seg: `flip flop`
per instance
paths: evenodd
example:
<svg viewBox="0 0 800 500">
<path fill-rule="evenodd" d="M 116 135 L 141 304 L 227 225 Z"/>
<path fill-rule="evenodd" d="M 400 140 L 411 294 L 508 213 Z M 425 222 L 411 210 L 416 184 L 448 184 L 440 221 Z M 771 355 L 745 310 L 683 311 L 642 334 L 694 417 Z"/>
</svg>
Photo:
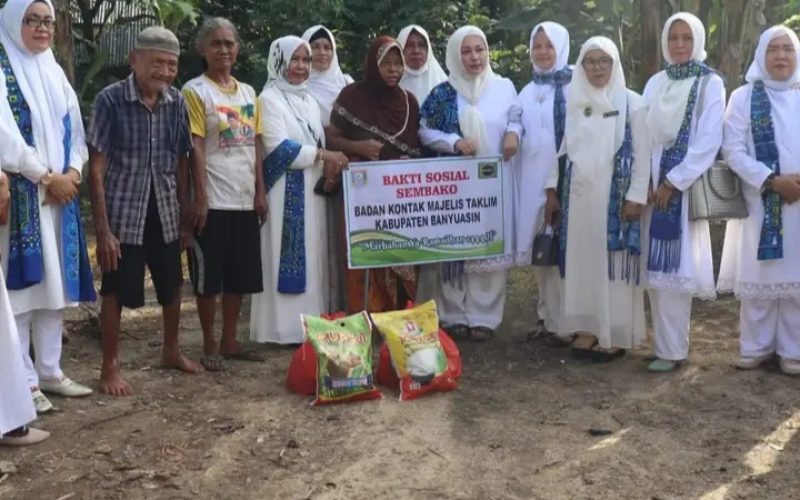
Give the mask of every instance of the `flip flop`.
<svg viewBox="0 0 800 500">
<path fill-rule="evenodd" d="M 612 350 L 607 350 L 600 348 L 595 347 L 592 351 L 591 354 L 592 361 L 596 363 L 607 363 L 624 356 L 626 354 L 626 350 L 620 348 Z"/>
<path fill-rule="evenodd" d="M 470 330 L 470 338 L 477 342 L 485 342 L 491 340 L 494 336 L 495 332 L 493 329 L 486 327 L 471 327 Z"/>
<path fill-rule="evenodd" d="M 455 341 L 464 341 L 470 339 L 470 330 L 468 326 L 463 324 L 455 324 L 443 328 L 450 337 Z"/>
<path fill-rule="evenodd" d="M 213 372 L 219 372 L 227 370 L 224 364 L 224 358 L 219 355 L 214 355 L 212 356 L 205 356 L 200 359 L 200 363 L 206 371 Z"/>
<path fill-rule="evenodd" d="M 244 348 L 238 351 L 230 353 L 223 353 L 222 357 L 227 360 L 232 360 L 254 362 L 262 362 L 266 361 L 266 356 L 262 353 L 254 349 L 250 348 Z"/>
</svg>

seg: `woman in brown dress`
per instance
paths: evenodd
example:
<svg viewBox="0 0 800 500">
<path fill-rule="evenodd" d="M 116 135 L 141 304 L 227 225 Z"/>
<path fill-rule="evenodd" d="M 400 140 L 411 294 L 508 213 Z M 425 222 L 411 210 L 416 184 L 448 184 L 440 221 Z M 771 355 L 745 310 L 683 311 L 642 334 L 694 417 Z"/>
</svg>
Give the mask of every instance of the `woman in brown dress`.
<svg viewBox="0 0 800 500">
<path fill-rule="evenodd" d="M 398 86 L 404 70 L 402 48 L 396 40 L 386 35 L 375 40 L 370 46 L 366 60 L 364 80 L 349 85 L 342 90 L 333 106 L 330 125 L 326 130 L 328 147 L 344 152 L 352 162 L 360 162 L 420 157 L 420 145 L 418 137 L 419 121 L 419 106 L 414 96 Z M 414 298 L 415 274 L 412 266 L 395 267 L 369 270 L 368 311 L 382 311 L 398 309 L 405 305 L 405 301 Z M 366 270 L 346 270 L 346 294 L 348 311 L 354 312 L 364 309 Z"/>
</svg>

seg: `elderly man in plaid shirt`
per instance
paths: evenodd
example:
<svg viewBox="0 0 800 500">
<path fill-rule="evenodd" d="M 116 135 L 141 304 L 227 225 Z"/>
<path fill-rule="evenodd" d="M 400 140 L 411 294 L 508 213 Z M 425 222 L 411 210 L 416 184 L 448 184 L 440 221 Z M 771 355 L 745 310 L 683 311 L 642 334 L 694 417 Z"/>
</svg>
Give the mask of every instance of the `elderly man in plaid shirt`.
<svg viewBox="0 0 800 500">
<path fill-rule="evenodd" d="M 131 386 L 120 376 L 119 343 L 121 308 L 137 308 L 144 305 L 144 268 L 149 267 L 159 304 L 163 307 L 163 365 L 190 373 L 197 373 L 202 369 L 198 364 L 182 355 L 179 347 L 180 291 L 182 283 L 181 246 L 188 241 L 187 232 L 203 230 L 207 208 L 204 166 L 193 160 L 194 201 L 189 206 L 188 181 L 189 154 L 191 147 L 187 107 L 179 90 L 171 86 L 176 76 L 180 46 L 174 34 L 165 28 L 151 27 L 139 33 L 131 58 L 133 72 L 128 78 L 105 88 L 95 100 L 88 142 L 92 149 L 90 165 L 91 197 L 96 228 L 98 260 L 103 272 L 102 286 L 101 329 L 103 356 L 101 387 L 104 392 L 116 396 L 132 394 Z M 186 215 L 181 232 L 181 207 Z"/>
</svg>

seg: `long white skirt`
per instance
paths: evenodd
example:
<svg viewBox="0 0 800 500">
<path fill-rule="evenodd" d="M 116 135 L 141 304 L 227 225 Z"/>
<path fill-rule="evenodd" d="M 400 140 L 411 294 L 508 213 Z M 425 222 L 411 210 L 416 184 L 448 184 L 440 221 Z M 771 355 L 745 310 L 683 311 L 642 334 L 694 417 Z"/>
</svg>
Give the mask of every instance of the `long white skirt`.
<svg viewBox="0 0 800 500">
<path fill-rule="evenodd" d="M 25 425 L 36 419 L 36 414 L 28 384 L 14 318 L 8 298 L 4 278 L 0 274 L 0 435 Z"/>
</svg>

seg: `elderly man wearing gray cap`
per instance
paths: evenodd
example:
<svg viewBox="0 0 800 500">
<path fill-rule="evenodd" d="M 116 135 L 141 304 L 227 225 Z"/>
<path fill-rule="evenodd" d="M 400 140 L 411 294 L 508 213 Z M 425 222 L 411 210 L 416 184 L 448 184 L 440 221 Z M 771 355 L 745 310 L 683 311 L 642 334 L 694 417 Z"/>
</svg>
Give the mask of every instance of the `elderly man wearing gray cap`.
<svg viewBox="0 0 800 500">
<path fill-rule="evenodd" d="M 182 355 L 179 347 L 180 291 L 183 279 L 180 254 L 182 241 L 188 241 L 187 232 L 203 230 L 207 208 L 204 165 L 192 160 L 194 200 L 189 204 L 188 175 L 191 142 L 187 107 L 179 90 L 171 85 L 176 77 L 180 52 L 179 42 L 172 32 L 162 27 L 150 27 L 140 32 L 130 58 L 133 71 L 129 77 L 102 90 L 95 101 L 88 139 L 92 151 L 90 165 L 91 197 L 96 230 L 98 260 L 103 272 L 102 285 L 101 329 L 103 356 L 101 387 L 104 392 L 119 396 L 132 394 L 131 386 L 121 377 L 118 345 L 122 307 L 137 308 L 144 305 L 145 264 L 149 269 L 159 303 L 162 307 L 164 332 L 163 365 L 189 373 L 197 373 L 202 369 L 198 364 Z"/>
</svg>

